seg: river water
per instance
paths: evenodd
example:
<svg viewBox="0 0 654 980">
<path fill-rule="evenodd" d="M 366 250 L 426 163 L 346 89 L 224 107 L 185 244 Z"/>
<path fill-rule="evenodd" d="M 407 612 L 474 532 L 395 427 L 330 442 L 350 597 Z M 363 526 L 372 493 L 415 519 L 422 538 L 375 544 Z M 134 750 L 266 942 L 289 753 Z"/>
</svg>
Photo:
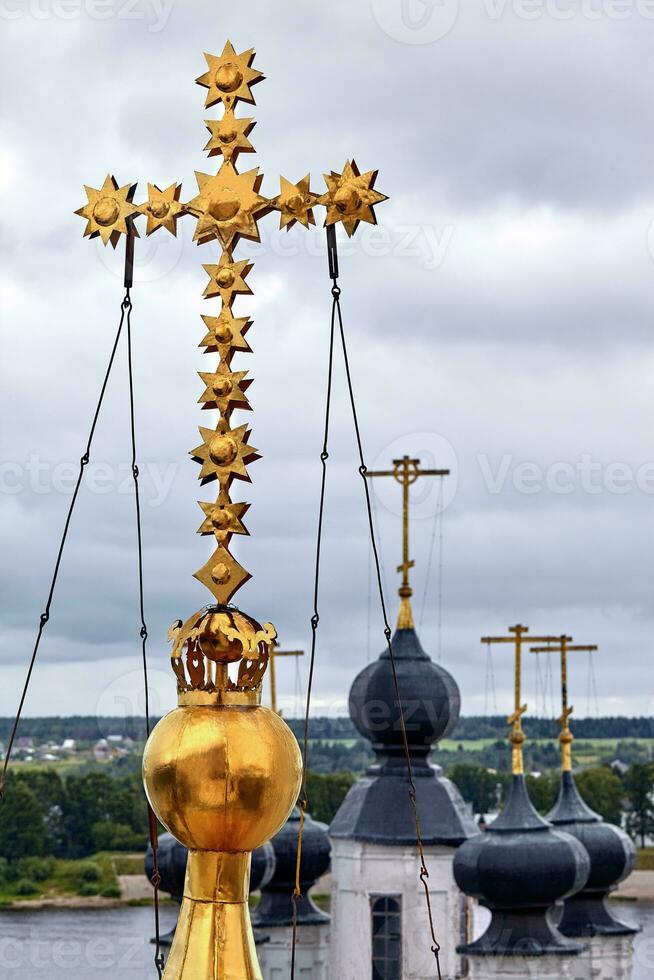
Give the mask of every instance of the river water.
<svg viewBox="0 0 654 980">
<path fill-rule="evenodd" d="M 0 977 L 5 980 L 87 980 L 91 977 L 105 976 L 122 980 L 146 980 L 157 977 L 153 962 L 154 947 L 150 943 L 153 921 L 151 908 L 120 907 L 115 909 L 87 910 L 0 911 Z M 611 906 L 624 919 L 642 927 L 636 942 L 632 980 L 651 980 L 654 975 L 654 903 L 616 903 Z M 164 906 L 161 911 L 163 934 L 174 925 L 177 912 L 176 907 Z"/>
</svg>

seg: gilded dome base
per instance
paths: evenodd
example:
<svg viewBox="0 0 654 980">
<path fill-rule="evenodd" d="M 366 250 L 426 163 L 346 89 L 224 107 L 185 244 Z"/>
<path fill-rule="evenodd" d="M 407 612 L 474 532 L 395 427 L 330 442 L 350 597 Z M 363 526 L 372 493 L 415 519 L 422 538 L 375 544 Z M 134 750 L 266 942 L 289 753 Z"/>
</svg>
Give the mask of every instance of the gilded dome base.
<svg viewBox="0 0 654 980">
<path fill-rule="evenodd" d="M 248 904 L 250 861 L 250 853 L 232 854 L 190 851 L 189 855 L 184 892 L 178 923 L 163 980 L 263 980 L 258 963 Z"/>
</svg>

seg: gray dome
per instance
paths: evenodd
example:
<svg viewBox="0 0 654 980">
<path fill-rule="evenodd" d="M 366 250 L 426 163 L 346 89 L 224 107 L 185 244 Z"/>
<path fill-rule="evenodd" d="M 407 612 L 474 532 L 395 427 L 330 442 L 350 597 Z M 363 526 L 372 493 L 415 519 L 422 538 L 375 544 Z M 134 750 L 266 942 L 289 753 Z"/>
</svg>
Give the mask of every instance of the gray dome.
<svg viewBox="0 0 654 980">
<path fill-rule="evenodd" d="M 460 692 L 455 680 L 449 672 L 432 661 L 423 649 L 414 628 L 397 630 L 391 641 L 409 743 L 416 754 L 428 754 L 432 744 L 451 733 L 458 721 L 460 712 Z M 363 737 L 371 741 L 375 750 L 382 750 L 388 755 L 403 755 L 403 743 L 390 655 L 386 647 L 378 660 L 366 667 L 356 678 L 351 688 L 349 700 L 349 713 L 356 727 Z"/>
<path fill-rule="evenodd" d="M 583 887 L 588 878 L 590 863 L 587 852 L 574 837 L 555 829 L 535 811 L 528 795 L 523 775 L 514 775 L 508 801 L 502 813 L 485 831 L 462 844 L 454 858 L 454 878 L 463 892 L 476 898 L 491 910 L 492 920 L 485 934 L 475 942 L 461 947 L 460 951 L 470 955 L 537 955 L 581 952 L 583 947 L 564 937 L 549 923 L 548 912 L 557 900 L 567 897 Z"/>
<path fill-rule="evenodd" d="M 296 807 L 288 821 L 270 843 L 274 851 L 275 871 L 271 879 L 262 887 L 260 900 L 252 915 L 253 925 L 263 927 L 292 925 L 293 919 L 292 897 L 295 886 L 297 857 L 300 822 L 300 810 Z M 329 916 L 318 908 L 308 894 L 315 882 L 329 870 L 331 858 L 331 845 L 326 825 L 314 820 L 307 812 L 304 819 L 303 842 L 300 869 L 300 881 L 302 894 L 297 900 L 297 921 L 299 925 L 319 924 L 329 921 Z"/>
<path fill-rule="evenodd" d="M 354 680 L 349 699 L 350 715 L 358 731 L 371 742 L 377 760 L 350 790 L 330 826 L 330 836 L 396 846 L 416 843 L 415 821 L 409 797 L 409 787 L 398 707 L 389 652 L 387 647 L 375 662 L 367 666 Z M 450 733 L 458 721 L 460 709 L 460 693 L 455 680 L 449 672 L 432 661 L 422 648 L 414 628 L 408 626 L 397 629 L 391 641 L 416 787 L 416 797 L 423 839 L 426 845 L 456 846 L 478 831 L 473 816 L 453 783 L 440 775 L 440 770 L 429 764 L 429 754 L 434 743 Z"/>
<path fill-rule="evenodd" d="M 635 866 L 636 850 L 632 841 L 621 828 L 604 822 L 582 799 L 571 772 L 563 772 L 558 800 L 548 817 L 551 824 L 578 839 L 589 855 L 590 873 L 585 887 L 566 900 L 558 928 L 565 936 L 586 937 L 597 935 L 628 935 L 638 931 L 617 918 L 606 905 L 606 898 L 631 872 Z"/>
</svg>

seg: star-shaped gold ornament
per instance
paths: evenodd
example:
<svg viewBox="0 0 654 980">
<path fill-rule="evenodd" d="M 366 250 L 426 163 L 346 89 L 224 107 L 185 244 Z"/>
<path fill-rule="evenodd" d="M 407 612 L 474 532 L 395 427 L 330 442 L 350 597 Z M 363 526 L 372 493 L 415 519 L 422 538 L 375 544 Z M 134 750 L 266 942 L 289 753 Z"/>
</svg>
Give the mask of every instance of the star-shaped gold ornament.
<svg viewBox="0 0 654 980">
<path fill-rule="evenodd" d="M 100 237 L 105 246 L 110 242 L 115 249 L 121 234 L 128 233 L 128 222 L 134 215 L 139 213 L 139 209 L 133 205 L 132 201 L 137 184 L 128 184 L 120 188 L 114 177 L 110 173 L 99 190 L 85 185 L 87 204 L 74 212 L 87 220 L 84 237 Z M 133 235 L 138 236 L 137 230 L 133 227 Z"/>
<path fill-rule="evenodd" d="M 292 183 L 282 176 L 280 180 L 280 193 L 272 202 L 273 208 L 280 211 L 280 229 L 286 227 L 289 231 L 297 221 L 306 228 L 311 224 L 316 224 L 312 209 L 318 201 L 319 196 L 310 191 L 310 174 L 307 174 L 303 179 L 296 183 Z"/>
<path fill-rule="evenodd" d="M 229 308 L 225 306 L 218 317 L 201 315 L 208 331 L 199 346 L 204 347 L 207 353 L 216 352 L 220 353 L 221 358 L 229 362 L 234 351 L 252 352 L 244 336 L 253 323 L 248 317 L 234 318 Z"/>
<path fill-rule="evenodd" d="M 226 545 L 233 534 L 250 535 L 242 520 L 250 505 L 246 503 L 232 503 L 225 491 L 221 490 L 219 497 L 214 503 L 203 502 L 199 501 L 199 505 L 204 512 L 205 518 L 198 530 L 198 534 L 205 535 L 213 534 L 219 543 Z"/>
<path fill-rule="evenodd" d="M 204 442 L 190 453 L 193 459 L 201 464 L 200 479 L 203 484 L 218 479 L 223 488 L 228 488 L 234 479 L 251 482 L 246 466 L 260 457 L 256 449 L 246 443 L 250 433 L 246 424 L 231 430 L 226 420 L 221 419 L 216 430 L 203 427 L 198 427 Z"/>
<path fill-rule="evenodd" d="M 254 147 L 248 137 L 257 122 L 252 118 L 236 118 L 232 109 L 226 111 L 221 120 L 204 120 L 212 136 L 204 148 L 210 157 L 222 155 L 225 160 L 229 160 L 235 163 L 240 152 L 248 153 L 255 152 Z"/>
<path fill-rule="evenodd" d="M 240 587 L 251 578 L 251 574 L 245 570 L 223 545 L 219 545 L 212 555 L 202 568 L 193 575 L 210 590 L 219 604 L 226 604 Z"/>
<path fill-rule="evenodd" d="M 260 241 L 256 218 L 265 216 L 271 209 L 270 202 L 258 193 L 263 177 L 256 168 L 239 175 L 230 161 L 224 161 L 218 173 L 213 175 L 195 172 L 200 193 L 186 205 L 186 209 L 198 218 L 193 240 L 203 243 L 219 238 L 227 249 L 241 237 L 255 241 Z"/>
<path fill-rule="evenodd" d="M 252 264 L 246 260 L 234 262 L 229 253 L 224 251 L 218 264 L 204 264 L 203 267 L 210 278 L 210 282 L 206 287 L 203 295 L 208 298 L 220 296 L 224 305 L 230 308 L 236 295 L 251 295 L 252 291 L 244 280 L 252 269 Z"/>
<path fill-rule="evenodd" d="M 198 372 L 200 377 L 206 386 L 205 390 L 198 401 L 203 404 L 203 409 L 218 409 L 224 418 L 228 418 L 232 411 L 237 407 L 244 410 L 251 410 L 251 406 L 245 392 L 252 382 L 246 379 L 247 371 L 233 372 L 225 362 L 221 361 L 217 371 L 213 373 Z"/>
<path fill-rule="evenodd" d="M 162 191 L 157 185 L 148 183 L 148 200 L 142 204 L 138 206 L 138 211 L 147 216 L 147 223 L 146 234 L 149 236 L 162 227 L 175 236 L 177 232 L 177 219 L 185 213 L 183 205 L 179 201 L 182 185 L 174 183 Z"/>
<path fill-rule="evenodd" d="M 326 225 L 342 222 L 349 237 L 353 235 L 360 221 L 376 224 L 373 206 L 388 198 L 374 189 L 374 185 L 378 171 L 371 171 L 361 174 L 354 160 L 346 162 L 342 173 L 332 172 L 323 176 L 329 190 L 318 199 L 327 208 Z"/>
<path fill-rule="evenodd" d="M 204 107 L 210 107 L 221 101 L 228 111 L 240 100 L 251 104 L 255 102 L 251 92 L 251 87 L 264 79 L 263 74 L 251 67 L 255 54 L 254 49 L 249 49 L 238 55 L 229 40 L 227 41 L 220 57 L 204 53 L 209 70 L 196 79 L 197 84 L 208 89 Z"/>
</svg>

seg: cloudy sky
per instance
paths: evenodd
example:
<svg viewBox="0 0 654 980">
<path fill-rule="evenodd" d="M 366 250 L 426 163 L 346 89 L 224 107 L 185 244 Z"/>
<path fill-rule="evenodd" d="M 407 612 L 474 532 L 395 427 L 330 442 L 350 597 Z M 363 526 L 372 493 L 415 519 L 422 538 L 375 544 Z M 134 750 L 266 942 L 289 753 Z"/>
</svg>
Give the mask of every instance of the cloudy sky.
<svg viewBox="0 0 654 980">
<path fill-rule="evenodd" d="M 481 635 L 524 621 L 534 633 L 571 632 L 579 642 L 600 644 L 595 666 L 600 711 L 651 715 L 654 570 L 654 178 L 652 128 L 654 5 L 644 0 L 484 0 L 459 6 L 455 0 L 353 0 L 218 3 L 201 0 L 0 0 L 2 27 L 2 363 L 1 455 L 2 603 L 0 715 L 12 715 L 43 604 L 73 481 L 117 322 L 121 297 L 120 256 L 82 238 L 83 184 L 98 186 L 108 171 L 140 188 L 183 180 L 183 200 L 195 195 L 194 170 L 206 170 L 203 93 L 193 82 L 203 70 L 203 51 L 218 53 L 229 36 L 239 51 L 253 45 L 267 80 L 256 88 L 254 141 L 259 156 L 241 157 L 241 168 L 261 165 L 266 195 L 277 194 L 279 174 L 295 180 L 310 171 L 317 190 L 324 173 L 354 155 L 362 169 L 379 168 L 378 188 L 389 195 L 376 229 L 364 227 L 341 252 L 343 306 L 368 462 L 380 466 L 406 451 L 451 470 L 439 525 L 439 482 L 419 484 L 414 508 L 415 606 L 424 646 L 456 675 L 467 714 L 490 708 Z M 234 312 L 253 315 L 252 354 L 234 362 L 252 373 L 252 442 L 264 453 L 244 491 L 252 537 L 237 541 L 237 555 L 255 577 L 239 594 L 240 606 L 275 624 L 285 645 L 308 645 L 330 297 L 322 231 L 297 228 L 281 237 L 273 215 L 262 221 L 262 246 L 242 248 L 256 263 L 249 280 L 256 295 L 239 301 Z M 165 630 L 206 602 L 208 594 L 191 576 L 208 556 L 207 540 L 199 537 L 197 467 L 186 453 L 198 443 L 200 371 L 209 367 L 201 350 L 204 262 L 214 261 L 215 247 L 191 245 L 192 222 L 186 219 L 176 240 L 161 233 L 138 242 L 133 314 L 139 449 L 143 486 L 147 617 L 156 710 L 174 704 Z M 26 714 L 115 713 L 141 710 L 134 504 L 130 490 L 126 368 L 123 349 L 106 399 Z M 384 644 L 377 602 L 369 600 L 369 541 L 340 361 L 331 443 L 315 708 L 343 714 L 351 679 Z M 400 541 L 399 491 L 390 484 L 377 486 L 376 511 L 392 616 Z M 498 710 L 510 708 L 511 656 L 494 653 Z M 588 663 L 580 654 L 571 679 L 578 712 L 588 711 Z M 295 709 L 296 666 L 286 663 L 279 676 L 288 713 Z M 533 708 L 547 710 L 529 663 L 526 696 Z"/>
</svg>

